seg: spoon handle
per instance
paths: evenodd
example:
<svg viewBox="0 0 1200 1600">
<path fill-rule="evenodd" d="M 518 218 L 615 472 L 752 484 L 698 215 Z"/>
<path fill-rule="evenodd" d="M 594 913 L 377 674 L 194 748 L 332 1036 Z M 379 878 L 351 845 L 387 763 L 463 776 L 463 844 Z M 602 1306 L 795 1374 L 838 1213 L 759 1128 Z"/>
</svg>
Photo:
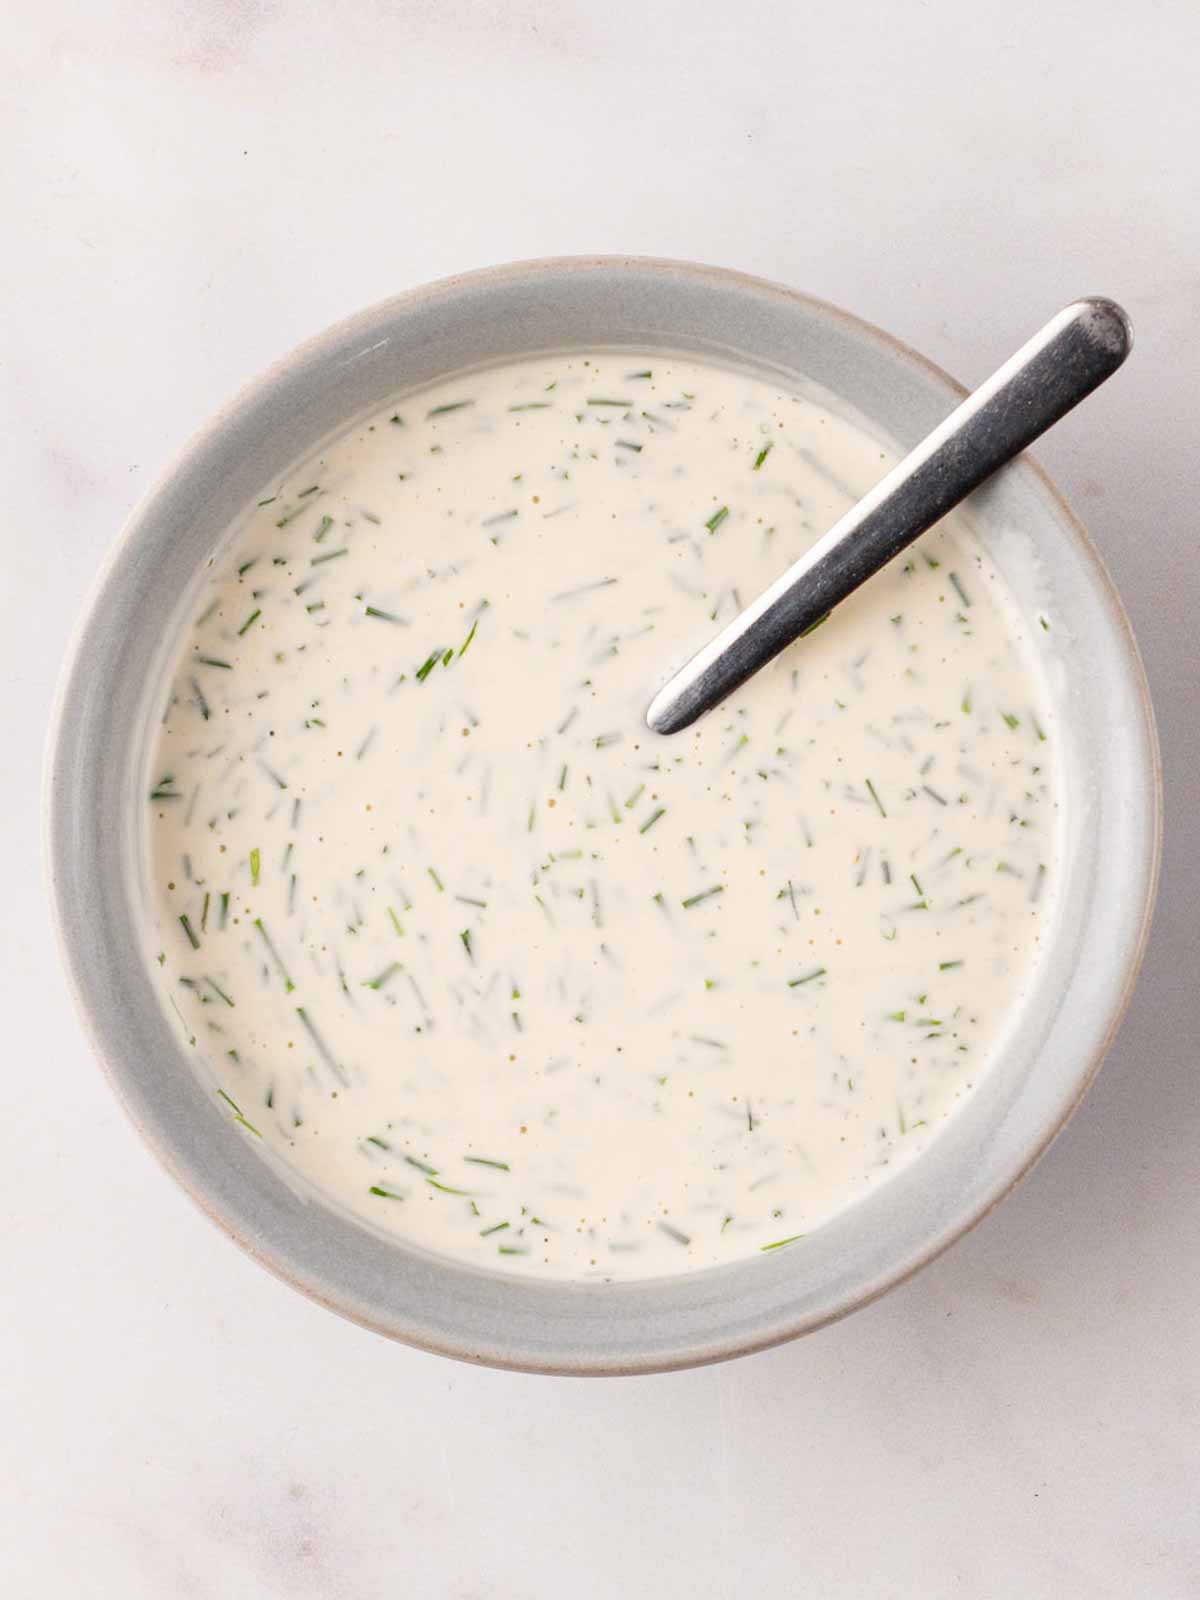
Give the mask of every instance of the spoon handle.
<svg viewBox="0 0 1200 1600">
<path fill-rule="evenodd" d="M 1091 298 L 1074 302 L 1051 320 L 921 442 L 799 560 L 676 673 L 652 701 L 645 716 L 650 729 L 666 735 L 680 731 L 725 698 L 797 638 L 816 627 L 838 604 L 995 472 L 1034 441 L 1118 369 L 1132 346 L 1132 329 L 1126 313 L 1111 299 Z"/>
</svg>

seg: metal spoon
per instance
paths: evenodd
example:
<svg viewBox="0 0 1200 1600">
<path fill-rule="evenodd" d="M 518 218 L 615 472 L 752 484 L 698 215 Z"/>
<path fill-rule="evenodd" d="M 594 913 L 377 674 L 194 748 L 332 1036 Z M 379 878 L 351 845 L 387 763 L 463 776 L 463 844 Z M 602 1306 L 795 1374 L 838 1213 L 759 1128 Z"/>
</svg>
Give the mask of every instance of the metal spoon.
<svg viewBox="0 0 1200 1600">
<path fill-rule="evenodd" d="M 816 627 L 845 598 L 1105 381 L 1124 361 L 1132 345 L 1132 326 L 1122 307 L 1104 297 L 1077 301 L 1058 314 L 920 443 L 799 560 L 671 678 L 650 703 L 645 719 L 652 730 L 667 735 L 684 729 L 726 697 L 797 638 Z"/>
</svg>

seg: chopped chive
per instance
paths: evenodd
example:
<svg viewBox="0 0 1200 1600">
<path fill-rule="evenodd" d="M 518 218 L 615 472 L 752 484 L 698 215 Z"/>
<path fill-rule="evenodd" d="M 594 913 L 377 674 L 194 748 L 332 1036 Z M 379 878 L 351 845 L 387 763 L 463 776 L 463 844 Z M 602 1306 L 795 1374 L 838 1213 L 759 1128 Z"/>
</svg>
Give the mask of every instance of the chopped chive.
<svg viewBox="0 0 1200 1600">
<path fill-rule="evenodd" d="M 944 971 L 951 970 L 962 967 L 965 962 L 961 959 L 939 962 L 939 970 Z"/>
<path fill-rule="evenodd" d="M 474 637 L 478 626 L 478 617 L 473 622 L 468 634 L 462 645 L 459 647 L 458 654 L 460 660 L 464 656 Z"/>
<path fill-rule="evenodd" d="M 260 608 L 253 611 L 238 630 L 238 636 L 242 638 L 262 613 Z"/>
<path fill-rule="evenodd" d="M 275 526 L 279 529 L 283 529 L 304 512 L 308 508 L 303 504 L 299 504 L 285 512 L 283 516 L 277 520 Z"/>
<path fill-rule="evenodd" d="M 665 813 L 666 808 L 659 806 L 639 828 L 639 833 L 644 834 L 650 830 L 653 826 Z"/>
<path fill-rule="evenodd" d="M 202 655 L 197 655 L 194 659 L 200 664 L 225 670 L 232 670 L 232 664 L 220 659 Z"/>
<path fill-rule="evenodd" d="M 427 872 L 439 892 L 444 892 L 444 884 L 437 872 L 432 867 L 428 867 Z"/>
<path fill-rule="evenodd" d="M 658 1223 L 658 1229 L 679 1244 L 685 1247 L 690 1246 L 691 1238 L 680 1230 L 665 1222 Z"/>
<path fill-rule="evenodd" d="M 519 404 L 508 406 L 509 412 L 520 412 L 550 408 L 551 402 L 528 402 Z"/>
<path fill-rule="evenodd" d="M 439 405 L 426 412 L 427 418 L 432 418 L 451 413 L 474 405 L 473 399 L 465 399 Z"/>
<path fill-rule="evenodd" d="M 511 1171 L 510 1164 L 476 1156 L 468 1155 L 463 1158 L 465 1162 L 504 1171 Z"/>
<path fill-rule="evenodd" d="M 334 518 L 326 514 L 322 517 L 317 529 L 313 533 L 314 542 L 322 542 L 325 537 L 334 524 Z"/>
<path fill-rule="evenodd" d="M 442 657 L 442 646 L 432 651 L 420 668 L 418 668 L 415 675 L 418 682 L 424 682 Z"/>
<path fill-rule="evenodd" d="M 417 1158 L 406 1153 L 403 1158 L 406 1163 L 430 1177 L 437 1175 L 438 1169 L 423 1162 Z"/>
<path fill-rule="evenodd" d="M 797 978 L 788 981 L 788 987 L 792 988 L 804 985 L 817 979 L 826 974 L 825 966 L 821 966 Z"/>
<path fill-rule="evenodd" d="M 368 1191 L 371 1195 L 394 1200 L 403 1200 L 405 1197 L 403 1195 L 379 1185 L 371 1185 Z"/>
<path fill-rule="evenodd" d="M 471 933 L 469 929 L 461 931 L 459 936 L 467 956 L 470 961 L 474 964 L 475 958 L 472 948 Z"/>
<path fill-rule="evenodd" d="M 260 848 L 254 847 L 249 854 L 249 862 L 251 874 L 252 885 L 258 885 L 260 876 L 261 856 Z"/>
<path fill-rule="evenodd" d="M 923 791 L 933 799 L 937 803 L 942 806 L 947 806 L 947 801 L 943 796 L 929 785 L 925 784 L 922 787 Z"/>
<path fill-rule="evenodd" d="M 615 577 L 605 577 L 605 578 L 584 584 L 555 594 L 550 597 L 551 602 L 555 603 L 574 598 L 587 593 L 617 584 L 620 580 Z"/>
<path fill-rule="evenodd" d="M 285 990 L 289 993 L 293 991 L 295 987 L 263 923 L 261 918 L 256 918 L 253 923 L 285 984 Z"/>
<path fill-rule="evenodd" d="M 368 605 L 365 609 L 365 615 L 397 625 L 408 626 L 407 620 L 397 614 Z"/>
<path fill-rule="evenodd" d="M 235 1001 L 210 977 L 206 977 L 204 980 L 219 998 L 230 1008 L 235 1008 Z"/>
<path fill-rule="evenodd" d="M 495 1233 L 509 1229 L 511 1225 L 507 1220 L 480 1231 L 480 1237 L 487 1237 Z"/>
<path fill-rule="evenodd" d="M 314 566 L 330 562 L 348 554 L 348 547 L 341 547 L 339 549 L 323 553 L 315 557 L 310 558 L 310 565 Z"/>
<path fill-rule="evenodd" d="M 590 397 L 585 401 L 587 405 L 593 407 L 618 407 L 629 408 L 634 404 L 630 399 Z"/>
<path fill-rule="evenodd" d="M 724 885 L 715 885 L 682 901 L 683 909 L 689 909 L 703 902 L 724 892 Z"/>
<path fill-rule="evenodd" d="M 1019 725 L 1019 718 L 1015 715 L 1009 712 L 1002 712 L 1001 714 L 1004 721 L 1010 729 L 1016 729 Z"/>
<path fill-rule="evenodd" d="M 865 781 L 868 790 L 881 816 L 887 818 L 887 813 L 881 802 L 872 780 L 868 777 Z"/>
<path fill-rule="evenodd" d="M 234 1120 L 244 1127 L 257 1137 L 262 1138 L 261 1132 L 248 1121 L 235 1101 L 222 1089 L 218 1089 L 217 1094 L 231 1107 L 234 1114 Z"/>
<path fill-rule="evenodd" d="M 323 1062 L 344 1085 L 348 1081 L 345 1072 L 333 1056 L 323 1038 L 309 1017 L 304 1007 L 297 1007 L 296 1012 Z"/>
<path fill-rule="evenodd" d="M 763 1252 L 779 1249 L 789 1245 L 803 1238 L 803 1234 L 796 1235 L 787 1237 L 759 1247 Z"/>
<path fill-rule="evenodd" d="M 179 916 L 179 921 L 193 949 L 200 949 L 200 941 L 192 927 L 189 918 L 185 913 Z"/>
<path fill-rule="evenodd" d="M 382 970 L 374 979 L 366 981 L 363 986 L 378 991 L 401 969 L 401 963 L 393 962 Z"/>
<path fill-rule="evenodd" d="M 710 533 L 715 533 L 730 514 L 728 506 L 721 506 L 704 524 Z"/>
<path fill-rule="evenodd" d="M 755 459 L 752 470 L 759 471 L 772 450 L 774 441 L 769 441 L 758 453 Z"/>
<path fill-rule="evenodd" d="M 465 1197 L 469 1197 L 470 1192 L 442 1184 L 432 1177 L 426 1177 L 425 1182 L 430 1186 L 441 1192 L 453 1195 Z"/>
</svg>

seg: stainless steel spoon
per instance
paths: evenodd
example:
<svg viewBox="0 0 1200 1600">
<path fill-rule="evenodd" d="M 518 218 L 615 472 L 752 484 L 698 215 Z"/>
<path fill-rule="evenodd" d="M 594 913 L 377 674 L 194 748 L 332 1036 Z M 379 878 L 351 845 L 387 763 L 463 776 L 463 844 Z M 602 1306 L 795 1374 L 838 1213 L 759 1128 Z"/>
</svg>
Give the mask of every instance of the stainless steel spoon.
<svg viewBox="0 0 1200 1600">
<path fill-rule="evenodd" d="M 1126 313 L 1111 299 L 1091 298 L 1074 302 L 1055 317 L 943 421 L 801 558 L 668 681 L 649 704 L 645 721 L 661 735 L 680 731 L 710 710 L 800 636 L 816 627 L 837 605 L 1000 468 L 1029 445 L 1116 371 L 1132 348 L 1132 328 Z"/>
</svg>

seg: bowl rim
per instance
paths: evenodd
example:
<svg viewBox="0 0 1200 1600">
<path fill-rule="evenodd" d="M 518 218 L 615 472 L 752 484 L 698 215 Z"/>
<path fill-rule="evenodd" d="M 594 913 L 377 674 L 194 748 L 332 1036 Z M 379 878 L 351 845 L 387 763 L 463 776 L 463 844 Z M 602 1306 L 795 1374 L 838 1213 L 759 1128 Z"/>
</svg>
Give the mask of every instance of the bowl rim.
<svg viewBox="0 0 1200 1600">
<path fill-rule="evenodd" d="M 933 381 L 955 405 L 969 391 L 945 370 L 888 331 L 822 298 L 734 269 L 667 257 L 635 255 L 577 255 L 527 258 L 443 277 L 371 303 L 301 342 L 245 383 L 187 437 L 137 500 L 100 564 L 72 629 L 58 677 L 46 738 L 42 786 L 42 861 L 55 939 L 77 1018 L 116 1098 L 155 1158 L 206 1217 L 272 1275 L 359 1326 L 436 1354 L 500 1369 L 556 1375 L 639 1375 L 700 1366 L 771 1348 L 851 1314 L 911 1278 L 984 1219 L 1033 1168 L 1072 1118 L 1098 1072 L 1128 1010 L 1146 952 L 1160 877 L 1163 823 L 1162 765 L 1158 735 L 1145 669 L 1127 613 L 1096 544 L 1049 474 L 1027 452 L 1020 460 L 1084 559 L 1112 626 L 1117 667 L 1137 698 L 1145 736 L 1145 769 L 1138 774 L 1142 813 L 1150 828 L 1137 893 L 1138 917 L 1130 933 L 1120 988 L 1112 993 L 1104 1032 L 1070 1081 L 1070 1096 L 1047 1119 L 1038 1139 L 970 1205 L 899 1265 L 840 1305 L 803 1314 L 761 1336 L 728 1337 L 722 1345 L 669 1357 L 624 1357 L 614 1362 L 512 1357 L 498 1344 L 490 1351 L 400 1328 L 338 1294 L 319 1274 L 262 1246 L 225 1213 L 200 1169 L 163 1130 L 144 1117 L 127 1090 L 123 1069 L 104 1043 L 81 981 L 87 960 L 70 935 L 67 895 L 58 869 L 60 846 L 66 840 L 66 788 L 58 781 L 71 702 L 99 600 L 156 502 L 189 461 L 236 416 L 265 400 L 292 368 L 331 352 L 380 320 L 409 315 L 464 287 L 484 289 L 538 274 L 628 270 L 665 276 L 680 275 L 754 295 L 775 297 L 839 324 L 852 336 L 875 342 Z"/>
</svg>

